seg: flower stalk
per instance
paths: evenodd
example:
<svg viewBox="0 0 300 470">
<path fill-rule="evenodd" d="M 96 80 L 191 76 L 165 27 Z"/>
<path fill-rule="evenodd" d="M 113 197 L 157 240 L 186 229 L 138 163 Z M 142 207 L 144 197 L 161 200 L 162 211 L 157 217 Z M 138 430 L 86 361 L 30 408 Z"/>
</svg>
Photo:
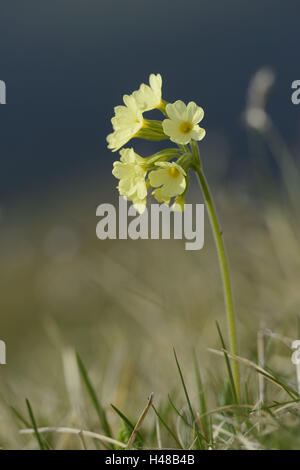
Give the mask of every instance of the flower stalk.
<svg viewBox="0 0 300 470">
<path fill-rule="evenodd" d="M 237 338 L 236 326 L 234 309 L 232 291 L 227 257 L 222 233 L 218 219 L 216 210 L 210 190 L 205 176 L 201 167 L 198 147 L 197 143 L 193 142 L 192 148 L 195 164 L 194 168 L 195 168 L 204 197 L 216 246 L 223 285 L 224 296 L 226 311 L 230 345 L 230 351 L 234 356 L 238 355 Z M 239 365 L 237 361 L 232 360 L 233 376 L 238 402 L 240 402 L 240 380 Z"/>
</svg>

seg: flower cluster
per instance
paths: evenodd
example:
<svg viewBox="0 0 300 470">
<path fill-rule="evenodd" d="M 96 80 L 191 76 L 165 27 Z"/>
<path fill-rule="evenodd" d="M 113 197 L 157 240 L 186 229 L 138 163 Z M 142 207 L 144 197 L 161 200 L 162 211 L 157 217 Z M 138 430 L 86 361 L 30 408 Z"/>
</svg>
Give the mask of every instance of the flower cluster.
<svg viewBox="0 0 300 470">
<path fill-rule="evenodd" d="M 115 114 L 112 120 L 113 132 L 107 136 L 108 148 L 114 152 L 120 149 L 120 160 L 113 163 L 113 175 L 119 180 L 118 189 L 120 194 L 132 202 L 140 214 L 145 211 L 147 194 L 149 190 L 158 202 L 169 205 L 173 197 L 172 210 L 184 210 L 184 202 L 189 180 L 188 171 L 200 165 L 198 149 L 196 142 L 202 140 L 205 135 L 205 130 L 198 125 L 203 118 L 204 110 L 192 101 L 187 104 L 179 100 L 168 104 L 162 97 L 162 76 L 151 74 L 149 78 L 149 85 L 142 83 L 140 88 L 131 94 L 123 96 L 124 105 L 114 107 Z M 141 138 L 158 141 L 168 139 L 179 147 L 166 149 L 148 157 L 142 157 L 135 152 L 133 148 L 122 148 L 133 138 Z M 158 108 L 165 117 L 162 121 L 145 119 L 144 113 Z"/>
</svg>

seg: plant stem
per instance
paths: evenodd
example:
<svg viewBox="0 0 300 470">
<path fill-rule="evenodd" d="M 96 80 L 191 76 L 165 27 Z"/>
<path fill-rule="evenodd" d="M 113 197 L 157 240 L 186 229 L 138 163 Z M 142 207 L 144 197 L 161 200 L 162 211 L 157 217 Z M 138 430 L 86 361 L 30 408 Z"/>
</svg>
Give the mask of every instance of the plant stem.
<svg viewBox="0 0 300 470">
<path fill-rule="evenodd" d="M 237 338 L 233 302 L 228 263 L 223 238 L 213 200 L 204 174 L 199 163 L 195 167 L 195 168 L 205 200 L 207 209 L 214 237 L 219 260 L 220 267 L 223 284 L 224 295 L 230 343 L 230 352 L 234 355 L 238 355 Z M 239 365 L 237 361 L 233 360 L 232 364 L 233 370 L 233 375 L 238 401 L 240 403 L 240 380 Z M 193 152 L 196 158 L 196 156 L 193 148 Z"/>
</svg>

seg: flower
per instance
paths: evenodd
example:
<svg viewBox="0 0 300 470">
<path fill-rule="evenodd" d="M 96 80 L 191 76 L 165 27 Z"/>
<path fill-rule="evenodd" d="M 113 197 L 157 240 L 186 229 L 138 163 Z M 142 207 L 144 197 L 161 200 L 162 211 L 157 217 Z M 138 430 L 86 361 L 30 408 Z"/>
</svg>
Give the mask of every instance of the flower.
<svg viewBox="0 0 300 470">
<path fill-rule="evenodd" d="M 170 201 L 170 197 L 164 196 L 164 194 L 162 188 L 156 188 L 152 193 L 152 194 L 157 201 L 157 202 L 167 204 L 165 205 L 169 205 Z"/>
<path fill-rule="evenodd" d="M 120 151 L 121 156 L 120 161 L 114 162 L 112 174 L 119 179 L 118 189 L 120 194 L 133 202 L 135 207 L 139 213 L 143 213 L 146 205 L 147 187 L 145 179 L 147 171 L 144 167 L 144 159 L 134 152 L 133 148 L 125 148 Z"/>
<path fill-rule="evenodd" d="M 155 75 L 154 73 L 149 76 L 149 86 L 143 83 L 137 91 L 133 92 L 132 96 L 134 97 L 139 108 L 142 112 L 151 110 L 160 107 L 162 100 L 162 90 L 161 92 L 162 84 L 162 78 L 160 74 Z"/>
<path fill-rule="evenodd" d="M 134 137 L 143 126 L 143 118 L 142 113 L 138 106 L 134 97 L 128 95 L 124 95 L 123 99 L 125 106 L 122 105 L 114 107 L 115 115 L 111 120 L 113 126 L 114 132 L 107 136 L 108 148 L 112 150 L 112 151 L 116 151 L 126 144 L 130 139 Z"/>
<path fill-rule="evenodd" d="M 169 201 L 170 198 L 179 195 L 183 193 L 186 187 L 186 174 L 183 168 L 174 162 L 157 162 L 156 165 L 159 169 L 150 172 L 149 176 L 149 180 L 152 187 L 159 188 L 153 192 L 155 196 L 159 202 L 164 202 Z"/>
<path fill-rule="evenodd" d="M 175 200 L 172 206 L 172 210 L 175 212 L 184 212 L 185 200 L 184 196 L 183 195 L 179 195 Z"/>
<path fill-rule="evenodd" d="M 197 125 L 203 119 L 204 113 L 202 108 L 198 106 L 193 102 L 189 102 L 188 105 L 179 100 L 174 103 L 166 105 L 166 111 L 169 118 L 164 120 L 162 124 L 164 133 L 170 137 L 170 140 L 178 144 L 187 145 L 192 139 L 198 141 L 203 139 L 205 135 L 205 130 Z"/>
</svg>

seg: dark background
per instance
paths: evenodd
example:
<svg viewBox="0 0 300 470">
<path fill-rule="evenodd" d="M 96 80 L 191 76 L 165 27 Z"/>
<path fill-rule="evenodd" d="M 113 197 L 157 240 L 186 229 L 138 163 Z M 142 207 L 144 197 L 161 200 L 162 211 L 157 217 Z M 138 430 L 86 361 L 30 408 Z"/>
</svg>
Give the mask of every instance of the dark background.
<svg viewBox="0 0 300 470">
<path fill-rule="evenodd" d="M 295 142 L 299 127 L 300 108 L 291 104 L 291 82 L 299 77 L 299 56 L 298 52 L 300 3 L 296 0 L 283 1 L 271 0 L 242 1 L 238 0 L 62 0 L 0 0 L 0 79 L 5 81 L 7 86 L 7 105 L 0 107 L 1 170 L 0 175 L 1 202 L 14 201 L 25 195 L 35 196 L 39 190 L 47 191 L 49 187 L 89 174 L 99 175 L 99 183 L 111 178 L 112 154 L 106 149 L 105 136 L 111 131 L 110 122 L 114 105 L 121 104 L 122 93 L 130 93 L 152 73 L 162 73 L 164 97 L 168 100 L 194 100 L 206 110 L 204 125 L 208 131 L 207 138 L 215 131 L 226 136 L 232 153 L 231 170 L 247 165 L 247 142 L 240 118 L 250 77 L 260 66 L 269 65 L 276 71 L 277 79 L 271 102 L 271 111 L 274 119 L 289 142 Z"/>
</svg>

